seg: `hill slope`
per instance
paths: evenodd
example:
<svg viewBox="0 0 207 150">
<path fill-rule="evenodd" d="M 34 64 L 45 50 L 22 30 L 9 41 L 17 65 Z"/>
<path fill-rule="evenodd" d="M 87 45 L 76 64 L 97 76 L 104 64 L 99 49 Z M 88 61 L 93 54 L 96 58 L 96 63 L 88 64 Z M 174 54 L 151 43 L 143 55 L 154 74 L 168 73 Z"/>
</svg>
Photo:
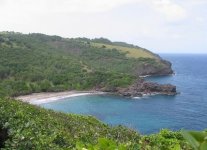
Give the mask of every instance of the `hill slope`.
<svg viewBox="0 0 207 150">
<path fill-rule="evenodd" d="M 77 90 L 90 89 L 98 87 L 110 88 L 117 87 L 126 87 L 134 82 L 139 75 L 144 75 L 149 74 L 153 75 L 168 74 L 172 74 L 171 64 L 158 56 L 142 48 L 121 42 L 112 42 L 106 39 L 101 38 L 92 40 L 84 38 L 69 39 L 56 36 L 49 36 L 42 34 L 25 34 L 10 32 L 0 32 L 0 96 L 15 96 L 34 92 L 49 91 L 59 91 L 75 89 Z"/>
<path fill-rule="evenodd" d="M 179 132 L 174 132 L 166 130 L 163 130 L 159 133 L 155 135 L 142 136 L 136 132 L 130 129 L 120 126 L 115 127 L 111 127 L 99 121 L 94 118 L 89 116 L 85 116 L 66 114 L 55 112 L 51 110 L 47 110 L 21 102 L 16 100 L 8 99 L 4 99 L 0 98 L 0 148 L 7 150 L 7 149 L 36 150 L 67 150 L 65 149 L 83 150 L 83 148 L 87 148 L 91 150 L 113 150 L 117 149 L 122 150 L 140 150 L 138 149 L 147 150 L 177 150 L 182 148 L 184 150 L 189 150 L 191 149 L 182 136 Z"/>
</svg>

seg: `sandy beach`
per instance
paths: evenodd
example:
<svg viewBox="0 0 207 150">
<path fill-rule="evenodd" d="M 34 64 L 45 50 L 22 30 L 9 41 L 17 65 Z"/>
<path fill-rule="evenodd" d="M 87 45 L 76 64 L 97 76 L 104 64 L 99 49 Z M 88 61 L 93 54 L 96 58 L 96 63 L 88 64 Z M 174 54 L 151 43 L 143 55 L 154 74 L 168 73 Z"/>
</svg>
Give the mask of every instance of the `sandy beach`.
<svg viewBox="0 0 207 150">
<path fill-rule="evenodd" d="M 38 93 L 34 93 L 29 95 L 19 96 L 14 99 L 20 100 L 24 102 L 28 102 L 28 103 L 37 105 L 41 104 L 55 101 L 60 100 L 66 98 L 74 97 L 79 96 L 89 95 L 104 94 L 104 92 L 94 91 L 68 91 L 64 92 L 48 92 Z"/>
</svg>

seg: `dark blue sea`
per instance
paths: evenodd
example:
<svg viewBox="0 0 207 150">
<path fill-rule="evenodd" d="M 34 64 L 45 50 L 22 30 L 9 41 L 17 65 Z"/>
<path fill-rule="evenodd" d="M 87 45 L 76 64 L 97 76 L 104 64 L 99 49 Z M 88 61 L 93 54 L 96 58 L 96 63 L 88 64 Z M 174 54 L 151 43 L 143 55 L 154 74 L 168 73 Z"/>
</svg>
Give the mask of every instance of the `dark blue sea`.
<svg viewBox="0 0 207 150">
<path fill-rule="evenodd" d="M 176 85 L 180 94 L 175 96 L 163 96 L 159 95 L 153 96 L 149 96 L 137 99 L 132 99 L 114 96 L 103 95 L 75 97 L 58 101 L 42 104 L 43 107 L 69 113 L 88 115 L 94 116 L 106 123 L 112 125 L 124 125 L 134 129 L 144 134 L 148 134 L 157 132 L 161 129 L 166 128 L 173 130 L 187 129 L 194 130 L 200 130 L 207 129 L 207 55 L 173 54 L 161 54 L 162 57 L 172 62 L 175 75 L 162 77 L 148 77 L 147 80 L 163 83 L 170 83 Z"/>
</svg>

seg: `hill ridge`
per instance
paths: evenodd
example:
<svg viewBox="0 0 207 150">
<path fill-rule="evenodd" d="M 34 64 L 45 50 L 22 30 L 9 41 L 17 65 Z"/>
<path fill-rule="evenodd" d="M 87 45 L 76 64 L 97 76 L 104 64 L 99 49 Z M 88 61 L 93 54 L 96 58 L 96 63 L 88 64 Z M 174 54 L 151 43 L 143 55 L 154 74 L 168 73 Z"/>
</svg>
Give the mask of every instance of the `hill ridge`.
<svg viewBox="0 0 207 150">
<path fill-rule="evenodd" d="M 171 67 L 171 63 L 162 59 L 156 55 L 143 49 L 137 48 L 136 56 L 137 57 L 129 57 L 130 50 L 136 51 L 136 48 L 127 47 L 127 51 L 123 46 L 108 47 L 104 43 L 99 46 L 93 44 L 97 44 L 92 40 L 83 41 L 83 38 L 64 38 L 55 35 L 53 36 L 37 33 L 24 34 L 12 32 L 0 32 L 0 39 L 0 95 L 6 96 L 14 96 L 28 94 L 34 92 L 60 91 L 71 90 L 86 90 L 96 88 L 111 89 L 119 87 L 126 87 L 132 84 L 138 79 L 140 75 L 167 75 L 173 73 Z M 97 39 L 94 41 L 106 40 L 109 44 L 111 41 L 104 39 Z M 144 56 L 141 52 L 148 53 Z"/>
</svg>

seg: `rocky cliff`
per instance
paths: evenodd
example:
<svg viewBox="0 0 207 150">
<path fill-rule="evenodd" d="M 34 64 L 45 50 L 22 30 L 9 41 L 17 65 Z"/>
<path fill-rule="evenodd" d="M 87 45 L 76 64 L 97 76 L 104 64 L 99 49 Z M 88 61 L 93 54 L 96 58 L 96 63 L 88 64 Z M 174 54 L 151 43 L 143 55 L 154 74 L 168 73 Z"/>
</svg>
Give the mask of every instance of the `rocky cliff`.
<svg viewBox="0 0 207 150">
<path fill-rule="evenodd" d="M 143 64 L 145 65 L 140 66 L 136 69 L 136 73 L 138 76 L 151 75 L 168 75 L 173 74 L 173 71 L 171 67 L 173 65 L 170 62 L 162 59 L 160 59 L 158 63 L 159 65 Z"/>
<path fill-rule="evenodd" d="M 128 97 L 134 97 L 146 95 L 162 94 L 165 95 L 177 95 L 176 86 L 169 84 L 160 84 L 152 82 L 144 81 L 143 79 L 139 79 L 141 80 L 138 80 L 132 85 L 126 88 L 121 88 L 117 89 L 117 93 L 120 95 Z"/>
<path fill-rule="evenodd" d="M 176 86 L 169 84 L 160 84 L 152 82 L 146 81 L 144 79 L 140 79 L 135 82 L 135 83 L 130 86 L 126 88 L 107 88 L 97 89 L 95 90 L 100 90 L 105 92 L 109 92 L 126 97 L 141 97 L 145 95 L 153 95 L 157 94 L 168 95 L 174 95 L 178 94 L 176 88 Z"/>
</svg>

